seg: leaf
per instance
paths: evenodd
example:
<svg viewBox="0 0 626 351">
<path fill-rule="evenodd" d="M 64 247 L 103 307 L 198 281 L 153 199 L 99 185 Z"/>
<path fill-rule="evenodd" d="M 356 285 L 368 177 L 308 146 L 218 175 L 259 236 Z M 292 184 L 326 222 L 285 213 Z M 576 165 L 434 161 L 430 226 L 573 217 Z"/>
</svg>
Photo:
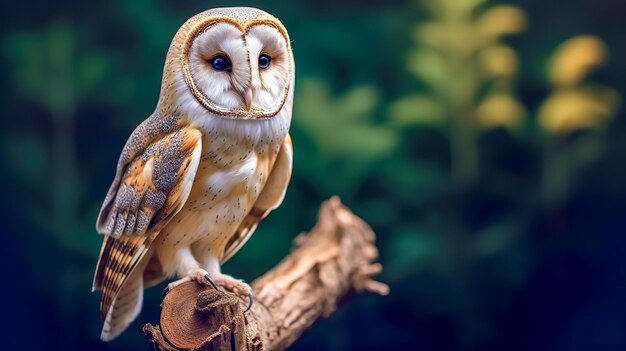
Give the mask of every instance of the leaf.
<svg viewBox="0 0 626 351">
<path fill-rule="evenodd" d="M 295 114 L 299 117 L 293 122 L 306 131 L 323 153 L 328 157 L 370 160 L 387 153 L 395 144 L 394 131 L 385 126 L 379 126 L 372 123 L 373 112 L 378 103 L 378 94 L 374 88 L 369 86 L 363 86 L 351 89 L 346 93 L 335 98 L 331 97 L 328 87 L 322 82 L 310 79 L 302 79 L 299 83 L 298 93 L 303 97 L 295 100 L 300 102 L 295 105 Z"/>
<path fill-rule="evenodd" d="M 79 59 L 77 66 L 77 85 L 80 91 L 86 91 L 91 89 L 104 79 L 111 63 L 106 56 L 101 54 L 88 53 Z"/>
<path fill-rule="evenodd" d="M 426 48 L 418 48 L 420 49 L 415 49 L 409 54 L 408 65 L 408 70 L 436 90 L 445 90 L 445 87 L 448 81 L 448 75 L 449 69 L 443 56 L 434 50 Z"/>
<path fill-rule="evenodd" d="M 373 109 L 377 106 L 379 98 L 376 89 L 371 86 L 362 86 L 353 89 L 347 92 L 340 101 L 338 108 L 346 118 L 358 118 L 373 111 Z"/>
<path fill-rule="evenodd" d="M 439 102 L 428 96 L 418 94 L 414 94 L 398 99 L 390 104 L 387 114 L 392 122 L 400 127 L 409 125 L 422 124 L 440 124 L 445 122 L 445 109 Z"/>
<path fill-rule="evenodd" d="M 416 43 L 420 45 L 426 45 L 432 48 L 443 52 L 446 48 L 450 46 L 450 39 L 445 26 L 440 22 L 430 21 L 415 27 L 413 33 L 413 37 Z"/>
</svg>

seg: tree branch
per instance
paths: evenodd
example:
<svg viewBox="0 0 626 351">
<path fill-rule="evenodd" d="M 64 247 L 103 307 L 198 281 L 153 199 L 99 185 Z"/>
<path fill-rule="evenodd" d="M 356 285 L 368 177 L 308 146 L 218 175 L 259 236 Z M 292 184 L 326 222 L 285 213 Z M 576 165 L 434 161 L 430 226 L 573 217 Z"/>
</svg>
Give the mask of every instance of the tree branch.
<svg viewBox="0 0 626 351">
<path fill-rule="evenodd" d="M 252 309 L 244 314 L 243 310 L 248 302 L 228 292 L 222 292 L 195 282 L 184 283 L 171 290 L 163 300 L 160 326 L 145 325 L 143 329 L 152 350 L 282 350 L 294 343 L 320 316 L 327 317 L 336 309 L 338 300 L 351 290 L 373 292 L 385 296 L 389 291 L 388 286 L 371 278 L 382 271 L 382 266 L 377 262 L 378 252 L 374 244 L 375 235 L 368 225 L 342 205 L 336 196 L 322 204 L 316 226 L 308 233 L 301 234 L 295 239 L 291 253 L 275 267 L 252 284 L 255 300 Z"/>
</svg>

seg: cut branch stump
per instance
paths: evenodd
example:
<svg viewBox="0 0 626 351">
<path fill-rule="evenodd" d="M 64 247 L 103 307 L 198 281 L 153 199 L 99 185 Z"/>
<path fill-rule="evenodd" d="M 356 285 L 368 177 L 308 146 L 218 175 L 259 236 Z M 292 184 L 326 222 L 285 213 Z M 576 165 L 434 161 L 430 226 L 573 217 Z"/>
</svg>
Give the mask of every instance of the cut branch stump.
<svg viewBox="0 0 626 351">
<path fill-rule="evenodd" d="M 160 325 L 146 324 L 143 329 L 151 349 L 172 351 L 185 350 L 282 350 L 293 344 L 319 317 L 328 317 L 337 307 L 337 302 L 350 291 L 367 291 L 385 295 L 389 292 L 388 286 L 371 278 L 382 271 L 382 266 L 377 262 L 378 252 L 374 244 L 375 235 L 367 224 L 342 205 L 336 196 L 322 204 L 316 226 L 308 233 L 301 234 L 295 239 L 291 253 L 276 266 L 253 283 L 254 303 L 250 311 L 243 313 L 248 301 L 228 292 L 220 291 L 193 281 L 181 284 L 171 290 L 163 300 Z"/>
</svg>

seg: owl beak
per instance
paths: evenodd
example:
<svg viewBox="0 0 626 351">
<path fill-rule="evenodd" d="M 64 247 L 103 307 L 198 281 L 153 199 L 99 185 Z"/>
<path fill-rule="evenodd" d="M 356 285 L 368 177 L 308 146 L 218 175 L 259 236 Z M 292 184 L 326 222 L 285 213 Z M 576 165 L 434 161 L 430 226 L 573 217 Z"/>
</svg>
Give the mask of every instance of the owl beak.
<svg viewBox="0 0 626 351">
<path fill-rule="evenodd" d="M 251 87 L 247 87 L 245 91 L 243 96 L 245 104 L 247 110 L 250 110 L 252 105 L 253 95 L 253 91 Z"/>
</svg>

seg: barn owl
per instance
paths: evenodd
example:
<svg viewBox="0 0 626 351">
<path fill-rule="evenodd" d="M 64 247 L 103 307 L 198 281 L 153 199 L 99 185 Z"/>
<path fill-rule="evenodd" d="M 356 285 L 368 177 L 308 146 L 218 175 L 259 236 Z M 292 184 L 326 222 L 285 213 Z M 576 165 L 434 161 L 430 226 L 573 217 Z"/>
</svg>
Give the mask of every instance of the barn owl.
<svg viewBox="0 0 626 351">
<path fill-rule="evenodd" d="M 104 236 L 92 289 L 102 291 L 100 309 L 104 324 L 100 339 L 107 341 L 115 338 L 136 318 L 141 309 L 144 289 L 172 277 L 180 278 L 169 284 L 169 289 L 185 281 L 208 279 L 216 285 L 243 295 L 251 293 L 248 285 L 221 272 L 221 265 L 235 254 L 250 237 L 259 222 L 282 203 L 291 174 L 292 164 L 292 144 L 288 134 L 291 118 L 294 83 L 294 63 L 289 37 L 283 25 L 268 13 L 252 8 L 218 8 L 203 12 L 189 19 L 176 33 L 166 56 L 160 96 L 155 112 L 134 130 L 121 152 L 113 182 L 106 196 L 96 224 L 97 231 Z"/>
</svg>

